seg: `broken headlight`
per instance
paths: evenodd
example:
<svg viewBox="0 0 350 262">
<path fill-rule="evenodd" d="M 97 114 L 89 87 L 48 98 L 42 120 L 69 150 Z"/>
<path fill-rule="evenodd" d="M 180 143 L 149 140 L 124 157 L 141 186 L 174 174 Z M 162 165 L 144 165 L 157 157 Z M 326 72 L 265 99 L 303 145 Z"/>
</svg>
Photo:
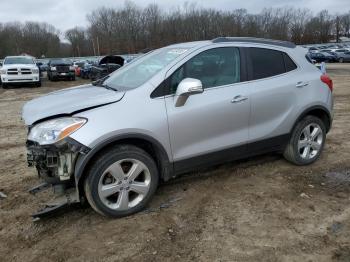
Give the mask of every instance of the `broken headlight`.
<svg viewBox="0 0 350 262">
<path fill-rule="evenodd" d="M 83 118 L 73 117 L 64 117 L 50 120 L 37 124 L 30 130 L 28 137 L 28 141 L 29 140 L 37 142 L 41 145 L 46 145 L 55 143 L 63 139 L 71 134 L 77 130 L 85 124 L 87 120 Z"/>
</svg>

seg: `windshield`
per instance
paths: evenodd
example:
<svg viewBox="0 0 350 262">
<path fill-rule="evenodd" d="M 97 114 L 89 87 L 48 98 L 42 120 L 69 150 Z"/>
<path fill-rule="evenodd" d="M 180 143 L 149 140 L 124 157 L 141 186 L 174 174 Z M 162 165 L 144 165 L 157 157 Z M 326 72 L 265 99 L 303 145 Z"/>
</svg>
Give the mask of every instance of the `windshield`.
<svg viewBox="0 0 350 262">
<path fill-rule="evenodd" d="M 60 59 L 56 59 L 58 60 L 51 60 L 50 63 L 52 65 L 72 65 L 72 62 L 68 60 Z"/>
<path fill-rule="evenodd" d="M 173 61 L 179 56 L 187 51 L 189 49 L 177 48 L 166 48 L 154 51 L 138 59 L 116 71 L 112 74 L 105 80 L 103 84 L 118 90 L 125 90 L 132 89 L 138 87 L 146 82 L 167 65 Z"/>
<path fill-rule="evenodd" d="M 28 57 L 9 57 L 5 59 L 4 64 L 8 65 L 11 64 L 34 64 L 34 60 L 32 58 Z"/>
</svg>

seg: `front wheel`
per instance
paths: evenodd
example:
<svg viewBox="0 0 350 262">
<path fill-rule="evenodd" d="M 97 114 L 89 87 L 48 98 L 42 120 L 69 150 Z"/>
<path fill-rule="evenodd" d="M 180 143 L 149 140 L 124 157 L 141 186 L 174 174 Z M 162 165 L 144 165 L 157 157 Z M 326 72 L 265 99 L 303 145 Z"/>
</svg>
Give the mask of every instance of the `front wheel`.
<svg viewBox="0 0 350 262">
<path fill-rule="evenodd" d="M 85 182 L 85 192 L 87 200 L 93 209 L 103 215 L 113 217 L 120 217 L 130 215 L 143 209 L 150 200 L 155 192 L 158 185 L 158 172 L 156 164 L 149 154 L 137 147 L 130 145 L 122 145 L 107 151 L 102 154 L 93 162 Z"/>
<path fill-rule="evenodd" d="M 307 165 L 312 163 L 316 161 L 319 157 L 323 149 L 325 143 L 326 137 L 326 130 L 325 125 L 322 120 L 314 116 L 305 116 L 296 126 L 293 131 L 289 142 L 285 149 L 284 153 L 284 157 L 289 161 L 297 165 Z"/>
</svg>

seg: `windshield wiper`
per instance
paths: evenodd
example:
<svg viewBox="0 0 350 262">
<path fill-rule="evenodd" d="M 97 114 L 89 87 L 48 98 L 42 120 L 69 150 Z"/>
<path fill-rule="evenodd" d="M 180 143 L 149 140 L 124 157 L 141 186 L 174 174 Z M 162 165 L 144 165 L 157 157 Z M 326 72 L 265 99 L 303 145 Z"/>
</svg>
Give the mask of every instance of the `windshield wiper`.
<svg viewBox="0 0 350 262">
<path fill-rule="evenodd" d="M 118 91 L 117 89 L 110 86 L 106 84 L 104 84 L 105 80 L 109 77 L 109 75 L 105 77 L 100 79 L 93 82 L 92 81 L 92 85 L 97 86 L 103 87 L 110 90 L 117 91 Z"/>
<path fill-rule="evenodd" d="M 103 87 L 109 90 L 118 91 L 118 90 L 106 84 L 100 83 L 102 84 L 96 85 L 99 86 Z"/>
</svg>

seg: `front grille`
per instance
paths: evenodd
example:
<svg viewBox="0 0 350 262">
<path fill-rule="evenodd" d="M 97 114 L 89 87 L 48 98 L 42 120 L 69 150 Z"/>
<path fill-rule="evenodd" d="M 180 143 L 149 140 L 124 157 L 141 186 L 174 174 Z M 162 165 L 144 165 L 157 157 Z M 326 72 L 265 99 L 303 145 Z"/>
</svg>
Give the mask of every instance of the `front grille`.
<svg viewBox="0 0 350 262">
<path fill-rule="evenodd" d="M 13 69 L 8 69 L 7 72 L 8 75 L 20 75 L 18 74 L 24 75 L 28 75 L 32 74 L 32 73 L 31 69 L 25 68 L 11 68 Z"/>
<path fill-rule="evenodd" d="M 8 69 L 7 72 L 8 75 L 17 75 L 18 74 L 18 70 L 16 69 Z"/>
<path fill-rule="evenodd" d="M 21 70 L 21 73 L 22 75 L 27 74 L 31 74 L 32 73 L 31 69 L 23 68 L 19 69 Z"/>
<path fill-rule="evenodd" d="M 57 72 L 60 73 L 69 73 L 69 66 L 56 66 Z"/>
</svg>

